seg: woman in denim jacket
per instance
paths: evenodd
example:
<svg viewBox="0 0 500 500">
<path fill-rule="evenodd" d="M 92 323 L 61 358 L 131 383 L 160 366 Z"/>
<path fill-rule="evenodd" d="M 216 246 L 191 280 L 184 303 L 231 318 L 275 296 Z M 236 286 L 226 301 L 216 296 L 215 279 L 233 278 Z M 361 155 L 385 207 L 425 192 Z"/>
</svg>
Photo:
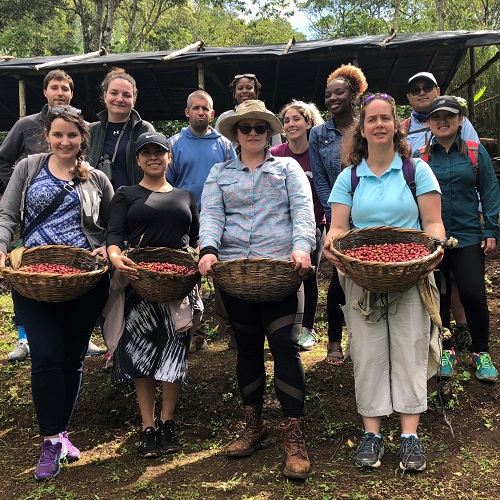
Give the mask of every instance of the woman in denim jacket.
<svg viewBox="0 0 500 500">
<path fill-rule="evenodd" d="M 361 70 L 355 66 L 350 64 L 342 66 L 331 73 L 327 79 L 325 94 L 325 105 L 332 118 L 323 124 L 312 128 L 309 138 L 309 147 L 311 166 L 314 184 L 327 218 L 327 227 L 331 222 L 331 210 L 328 200 L 334 184 L 342 168 L 342 138 L 354 123 L 355 119 L 355 105 L 360 96 L 365 92 L 368 86 L 365 76 Z M 344 320 L 340 305 L 345 303 L 344 294 L 338 280 L 338 275 L 334 271 L 327 295 L 328 342 L 326 362 L 334 366 L 341 366 L 345 363 L 341 345 L 342 335 L 342 328 Z"/>
</svg>

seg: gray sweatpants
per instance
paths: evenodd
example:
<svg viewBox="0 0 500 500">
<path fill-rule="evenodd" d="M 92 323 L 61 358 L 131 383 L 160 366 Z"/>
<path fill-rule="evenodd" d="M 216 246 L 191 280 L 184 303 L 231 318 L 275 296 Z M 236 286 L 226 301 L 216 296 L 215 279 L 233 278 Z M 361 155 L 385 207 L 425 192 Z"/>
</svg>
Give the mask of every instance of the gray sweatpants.
<svg viewBox="0 0 500 500">
<path fill-rule="evenodd" d="M 354 309 L 353 304 L 357 304 L 363 290 L 348 277 L 340 274 L 340 282 L 345 292 L 346 304 L 343 308 L 346 324 L 351 336 L 350 350 L 354 366 L 355 389 L 358 412 L 364 417 L 376 417 L 388 415 L 394 411 L 410 414 L 417 414 L 427 410 L 427 369 L 429 350 L 431 320 L 422 302 L 417 285 L 403 293 L 388 294 L 388 301 L 391 305 L 386 319 L 381 319 L 380 294 L 367 294 L 373 312 L 367 316 Z"/>
</svg>

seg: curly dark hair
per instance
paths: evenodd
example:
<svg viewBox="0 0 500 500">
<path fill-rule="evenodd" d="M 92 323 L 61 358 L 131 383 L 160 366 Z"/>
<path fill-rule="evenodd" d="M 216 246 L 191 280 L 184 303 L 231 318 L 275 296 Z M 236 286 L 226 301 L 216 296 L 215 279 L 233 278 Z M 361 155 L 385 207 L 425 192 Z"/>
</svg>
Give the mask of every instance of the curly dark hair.
<svg viewBox="0 0 500 500">
<path fill-rule="evenodd" d="M 345 165 L 356 165 L 360 164 L 362 160 L 368 158 L 368 144 L 366 139 L 361 135 L 361 130 L 364 126 L 364 122 L 366 115 L 366 109 L 373 100 L 383 100 L 390 105 L 394 121 L 395 128 L 395 132 L 393 140 L 394 144 L 394 151 L 399 153 L 402 159 L 411 158 L 412 154 L 411 148 L 407 141 L 406 136 L 402 129 L 400 120 L 397 113 L 395 100 L 387 94 L 371 94 L 365 98 L 360 108 L 360 115 L 359 120 L 353 125 L 344 145 L 344 149 L 343 153 Z"/>
</svg>

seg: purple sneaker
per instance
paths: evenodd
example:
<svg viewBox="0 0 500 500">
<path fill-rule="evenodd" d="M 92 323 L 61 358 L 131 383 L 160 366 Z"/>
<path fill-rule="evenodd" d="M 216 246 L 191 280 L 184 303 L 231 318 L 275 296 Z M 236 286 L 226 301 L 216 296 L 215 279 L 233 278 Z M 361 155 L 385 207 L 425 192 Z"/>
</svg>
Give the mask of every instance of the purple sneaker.
<svg viewBox="0 0 500 500">
<path fill-rule="evenodd" d="M 80 456 L 80 450 L 73 445 L 70 440 L 69 440 L 67 431 L 63 431 L 65 432 L 60 433 L 61 441 L 65 444 L 67 451 L 66 457 L 68 461 L 69 462 L 73 462 L 79 460 Z"/>
<path fill-rule="evenodd" d="M 55 477 L 59 474 L 61 469 L 60 462 L 65 456 L 67 452 L 63 441 L 53 444 L 51 442 L 49 438 L 41 444 L 41 455 L 38 463 L 35 469 L 34 476 L 36 480 L 46 480 Z"/>
</svg>

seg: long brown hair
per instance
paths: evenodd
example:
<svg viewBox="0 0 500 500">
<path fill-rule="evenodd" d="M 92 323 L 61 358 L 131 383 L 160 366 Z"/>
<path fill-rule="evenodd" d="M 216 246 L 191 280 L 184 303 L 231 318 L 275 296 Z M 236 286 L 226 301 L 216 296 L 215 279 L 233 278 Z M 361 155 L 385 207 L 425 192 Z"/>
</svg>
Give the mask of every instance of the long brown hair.
<svg viewBox="0 0 500 500">
<path fill-rule="evenodd" d="M 70 169 L 70 173 L 81 181 L 86 181 L 89 177 L 89 170 L 86 165 L 85 160 L 85 156 L 90 144 L 90 134 L 88 125 L 83 119 L 81 115 L 68 111 L 64 111 L 60 113 L 51 113 L 50 110 L 47 114 L 45 122 L 45 134 L 49 135 L 52 124 L 55 119 L 60 118 L 67 122 L 75 124 L 79 130 L 83 140 L 79 151 L 76 156 L 76 166 Z"/>
<path fill-rule="evenodd" d="M 366 116 L 366 108 L 373 100 L 383 100 L 390 105 L 395 127 L 395 132 L 393 140 L 394 146 L 394 151 L 399 153 L 402 159 L 411 158 L 411 148 L 407 141 L 406 136 L 403 132 L 401 127 L 401 123 L 397 115 L 396 104 L 393 98 L 387 94 L 372 94 L 366 97 L 361 105 L 359 121 L 353 125 L 352 132 L 347 138 L 344 148 L 344 165 L 356 165 L 360 164 L 362 160 L 368 158 L 368 144 L 366 139 L 361 135 L 361 130 L 364 126 L 364 120 Z"/>
</svg>

